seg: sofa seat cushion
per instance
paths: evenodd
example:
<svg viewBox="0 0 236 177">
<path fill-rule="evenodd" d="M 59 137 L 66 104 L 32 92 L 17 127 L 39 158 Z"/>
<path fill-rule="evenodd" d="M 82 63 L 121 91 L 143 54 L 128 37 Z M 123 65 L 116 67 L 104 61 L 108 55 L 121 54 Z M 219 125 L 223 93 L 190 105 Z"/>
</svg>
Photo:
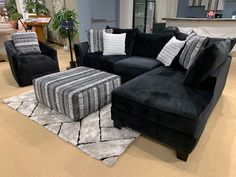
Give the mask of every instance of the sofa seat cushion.
<svg viewBox="0 0 236 177">
<path fill-rule="evenodd" d="M 177 130 L 185 133 L 194 135 L 198 129 L 201 124 L 200 115 L 209 103 L 212 97 L 212 93 L 201 90 L 195 89 L 190 88 L 183 85 L 184 75 L 183 73 L 168 67 L 159 67 L 134 79 L 130 81 L 113 91 L 112 96 L 112 106 L 117 109 L 125 112 L 140 119 L 141 118 L 154 122 L 163 126 Z"/>
<path fill-rule="evenodd" d="M 158 67 L 162 65 L 161 62 L 155 59 L 151 58 L 135 56 L 133 56 L 117 62 L 116 62 L 114 66 L 114 70 L 116 74 L 120 75 L 124 75 L 133 77 L 133 78 L 143 74 Z"/>
<path fill-rule="evenodd" d="M 103 56 L 102 53 L 97 52 L 95 53 L 89 53 L 84 56 L 84 65 L 88 67 L 92 67 L 93 68 L 98 69 L 112 73 L 114 73 L 114 63 L 121 60 L 125 58 L 127 58 L 127 56 L 121 55 L 117 55 Z"/>
<path fill-rule="evenodd" d="M 41 54 L 36 54 L 38 55 L 32 54 L 28 55 L 22 55 L 21 58 L 21 66 L 18 67 L 21 69 L 21 73 L 27 75 L 36 75 L 41 73 L 55 71 L 59 71 L 58 65 L 56 61 L 49 57 L 45 55 Z"/>
</svg>

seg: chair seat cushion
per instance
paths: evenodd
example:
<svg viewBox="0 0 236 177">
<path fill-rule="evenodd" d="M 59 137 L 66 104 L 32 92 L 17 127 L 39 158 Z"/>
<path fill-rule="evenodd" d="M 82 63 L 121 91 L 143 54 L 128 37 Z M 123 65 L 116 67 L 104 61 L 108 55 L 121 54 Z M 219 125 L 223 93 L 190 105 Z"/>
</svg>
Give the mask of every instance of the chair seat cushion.
<svg viewBox="0 0 236 177">
<path fill-rule="evenodd" d="M 159 67 L 128 82 L 117 89 L 112 93 L 112 106 L 117 109 L 125 112 L 140 119 L 141 118 L 154 122 L 163 126 L 177 130 L 186 133 L 190 134 L 194 134 L 201 125 L 200 115 L 208 105 L 212 97 L 212 93 L 201 90 L 191 88 L 183 85 L 184 75 L 183 73 L 168 67 Z"/>
<path fill-rule="evenodd" d="M 121 55 L 115 55 L 103 56 L 102 53 L 97 52 L 95 53 L 88 53 L 88 54 L 84 56 L 84 62 L 85 66 L 90 67 L 97 69 L 103 70 L 112 73 L 114 73 L 114 63 L 121 60 L 125 58 L 127 58 L 127 56 Z"/>
<path fill-rule="evenodd" d="M 115 73 L 119 75 L 124 75 L 129 76 L 136 77 L 149 71 L 158 67 L 162 65 L 161 62 L 155 59 L 151 58 L 135 56 L 133 56 L 117 62 L 116 61 L 114 68 Z"/>
<path fill-rule="evenodd" d="M 52 71 L 58 71 L 58 65 L 56 61 L 49 57 L 45 55 L 41 54 L 32 54 L 28 55 L 22 55 L 21 58 L 21 64 L 20 69 L 21 67 L 21 73 L 24 74 L 30 74 L 35 75 L 41 73 Z"/>
</svg>

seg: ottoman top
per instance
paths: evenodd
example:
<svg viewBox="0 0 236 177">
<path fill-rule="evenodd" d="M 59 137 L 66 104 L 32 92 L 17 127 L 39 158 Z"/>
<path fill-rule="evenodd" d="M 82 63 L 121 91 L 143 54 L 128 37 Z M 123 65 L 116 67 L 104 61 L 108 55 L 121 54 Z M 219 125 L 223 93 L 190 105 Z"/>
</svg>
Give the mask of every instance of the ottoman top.
<svg viewBox="0 0 236 177">
<path fill-rule="evenodd" d="M 73 86 L 77 85 L 76 86 L 75 88 L 80 88 L 80 91 L 84 90 L 104 82 L 108 80 L 111 80 L 119 77 L 119 76 L 106 72 L 87 67 L 82 66 L 76 68 L 56 73 L 47 75 L 36 79 L 32 82 L 34 83 L 39 82 L 43 82 L 49 84 L 57 85 L 62 87 L 69 87 L 69 89 L 73 90 Z"/>
</svg>

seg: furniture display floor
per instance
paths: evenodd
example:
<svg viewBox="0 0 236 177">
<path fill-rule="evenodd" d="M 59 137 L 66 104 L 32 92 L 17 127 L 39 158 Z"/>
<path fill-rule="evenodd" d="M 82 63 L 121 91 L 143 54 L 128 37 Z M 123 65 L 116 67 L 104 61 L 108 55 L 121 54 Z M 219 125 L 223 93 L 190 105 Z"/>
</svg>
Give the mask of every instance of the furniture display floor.
<svg viewBox="0 0 236 177">
<path fill-rule="evenodd" d="M 118 159 L 118 158 L 128 147 L 140 134 L 139 133 L 128 128 L 124 128 L 120 129 L 115 128 L 111 119 L 110 109 L 111 105 L 110 104 L 106 106 L 99 111 L 97 111 L 82 119 L 81 121 L 77 122 L 45 106 L 37 101 L 35 95 L 34 91 L 30 91 L 25 93 L 18 96 L 14 96 L 4 100 L 5 105 L 6 104 L 18 112 L 28 117 L 29 119 L 34 121 L 66 141 L 77 147 L 92 157 L 103 162 L 108 166 L 112 166 Z"/>
</svg>

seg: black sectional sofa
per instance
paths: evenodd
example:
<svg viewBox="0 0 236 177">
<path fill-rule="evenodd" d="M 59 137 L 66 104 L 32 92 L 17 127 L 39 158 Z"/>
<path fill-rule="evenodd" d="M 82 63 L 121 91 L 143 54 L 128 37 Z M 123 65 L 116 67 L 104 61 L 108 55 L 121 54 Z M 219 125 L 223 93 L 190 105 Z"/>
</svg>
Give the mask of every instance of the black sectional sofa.
<svg viewBox="0 0 236 177">
<path fill-rule="evenodd" d="M 142 134 L 156 139 L 174 148 L 177 153 L 177 158 L 186 161 L 189 155 L 196 145 L 203 131 L 210 114 L 212 111 L 223 91 L 231 62 L 231 56 L 226 56 L 223 63 L 217 68 L 213 67 L 210 75 L 197 87 L 191 86 L 184 84 L 185 75 L 187 71 L 179 64 L 178 59 L 181 52 L 177 55 L 170 67 L 163 66 L 156 58 L 158 54 L 167 42 L 175 35 L 177 39 L 183 40 L 187 38 L 187 34 L 182 33 L 176 28 L 169 28 L 166 33 L 158 34 L 147 34 L 141 33 L 136 30 L 123 30 L 114 28 L 114 33 L 127 32 L 126 43 L 126 50 L 127 56 L 104 56 L 100 53 L 88 53 L 88 42 L 76 44 L 74 47 L 78 66 L 87 66 L 120 75 L 122 80 L 123 85 L 112 92 L 112 106 L 111 111 L 115 126 L 119 128 L 124 127 L 130 127 L 141 132 Z M 211 38 L 207 45 L 222 40 Z M 235 46 L 233 41 L 231 47 Z"/>
</svg>

